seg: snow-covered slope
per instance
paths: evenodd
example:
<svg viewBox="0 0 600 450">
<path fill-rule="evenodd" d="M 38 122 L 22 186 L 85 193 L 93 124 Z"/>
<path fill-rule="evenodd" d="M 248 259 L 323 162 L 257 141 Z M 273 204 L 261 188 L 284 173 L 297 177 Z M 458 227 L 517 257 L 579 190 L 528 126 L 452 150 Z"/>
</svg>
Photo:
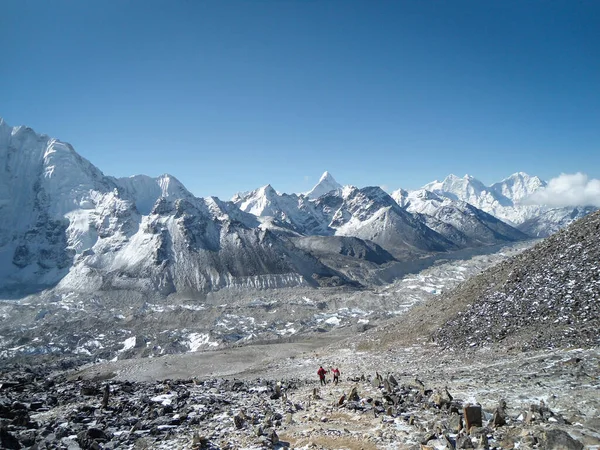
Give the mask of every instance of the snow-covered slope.
<svg viewBox="0 0 600 450">
<path fill-rule="evenodd" d="M 151 211 L 156 201 L 162 197 L 169 200 L 182 198 L 191 199 L 195 197 L 185 188 L 181 182 L 171 175 L 164 174 L 156 178 L 154 178 L 144 175 L 138 175 L 126 178 L 114 179 L 115 184 L 119 186 L 119 194 L 133 200 L 139 213 L 147 216 Z"/>
<path fill-rule="evenodd" d="M 76 153 L 70 145 L 44 135 L 39 135 L 27 127 L 11 127 L 0 119 L 0 285 L 27 285 L 31 287 L 41 286 L 54 283 L 64 275 L 72 263 L 74 256 L 98 239 L 98 222 L 103 223 L 107 207 L 119 212 L 124 205 L 115 201 L 116 185 L 90 163 Z M 104 222 L 105 228 L 110 224 Z"/>
<path fill-rule="evenodd" d="M 526 239 L 527 235 L 487 213 L 462 200 L 452 200 L 423 189 L 416 191 L 412 191 L 402 199 L 406 209 L 417 216 L 431 228 L 459 246 L 464 247 L 471 247 L 479 245 L 489 245 Z"/>
<path fill-rule="evenodd" d="M 525 221 L 518 226 L 518 229 L 531 236 L 538 237 L 546 237 L 551 235 L 575 221 L 597 210 L 599 208 L 592 206 L 586 207 L 575 207 L 571 208 L 567 207 L 549 209 L 542 212 L 537 216 Z"/>
<path fill-rule="evenodd" d="M 305 194 L 307 198 L 315 199 L 323 195 L 327 194 L 331 192 L 339 192 L 343 188 L 333 177 L 328 171 L 325 171 L 321 177 L 318 183 L 309 191 Z"/>
</svg>

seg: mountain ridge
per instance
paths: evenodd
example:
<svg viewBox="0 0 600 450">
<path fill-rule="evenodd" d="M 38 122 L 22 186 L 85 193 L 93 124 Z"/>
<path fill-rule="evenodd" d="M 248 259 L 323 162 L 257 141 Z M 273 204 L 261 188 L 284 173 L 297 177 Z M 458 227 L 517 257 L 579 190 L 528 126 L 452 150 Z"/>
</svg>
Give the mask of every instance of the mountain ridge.
<svg viewBox="0 0 600 450">
<path fill-rule="evenodd" d="M 498 244 L 527 238 L 519 231 L 495 222 L 475 205 L 466 206 L 463 199 L 448 200 L 449 195 L 466 196 L 476 204 L 475 194 L 522 196 L 535 179 L 520 173 L 506 179 L 504 185 L 497 185 L 493 194 L 472 176 L 449 176 L 444 182 L 428 185 L 433 191 L 427 210 L 415 208 L 417 197 L 407 191 L 397 201 L 380 187 L 341 186 L 327 171 L 307 194 L 280 194 L 269 184 L 244 194 L 238 194 L 228 203 L 215 197 L 197 198 L 174 176 L 167 174 L 156 177 L 141 175 L 123 178 L 108 177 L 66 143 L 38 133 L 27 127 L 9 127 L 3 119 L 0 127 L 0 289 L 14 290 L 24 286 L 35 286 L 34 290 L 55 286 L 59 289 L 113 289 L 129 282 L 170 295 L 174 292 L 202 292 L 236 286 L 266 287 L 271 286 L 339 284 L 358 285 L 365 280 L 348 278 L 342 266 L 326 266 L 320 259 L 341 264 L 339 258 L 390 252 L 394 258 L 373 256 L 366 279 L 373 279 L 371 273 L 398 261 L 464 248 Z M 338 256 L 332 258 L 323 256 L 325 251 L 335 251 Z M 299 238 L 319 235 L 308 244 Z M 327 241 L 335 236 L 347 238 L 341 241 Z M 566 224 L 569 219 L 562 216 L 559 223 Z"/>
</svg>

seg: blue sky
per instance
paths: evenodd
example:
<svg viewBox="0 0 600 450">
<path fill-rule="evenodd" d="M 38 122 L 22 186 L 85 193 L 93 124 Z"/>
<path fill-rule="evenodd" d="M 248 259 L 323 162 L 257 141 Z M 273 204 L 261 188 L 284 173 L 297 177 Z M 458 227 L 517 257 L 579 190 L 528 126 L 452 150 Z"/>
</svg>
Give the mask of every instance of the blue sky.
<svg viewBox="0 0 600 450">
<path fill-rule="evenodd" d="M 222 198 L 269 183 L 282 192 L 307 191 L 327 169 L 343 184 L 414 188 L 451 173 L 470 174 L 489 184 L 520 170 L 546 178 L 579 171 L 600 179 L 600 1 L 460 1 L 349 1 L 263 1 L 24 1 L 4 0 L 1 9 L 0 115 L 11 125 L 25 125 L 68 142 L 106 174 L 116 176 L 173 174 L 198 196 L 216 195 Z"/>
</svg>

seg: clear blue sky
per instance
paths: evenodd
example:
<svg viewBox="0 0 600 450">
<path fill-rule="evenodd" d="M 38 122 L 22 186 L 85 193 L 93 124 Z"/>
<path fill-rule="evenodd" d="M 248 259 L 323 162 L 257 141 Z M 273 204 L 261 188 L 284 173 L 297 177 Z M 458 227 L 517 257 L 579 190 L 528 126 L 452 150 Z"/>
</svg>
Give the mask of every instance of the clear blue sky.
<svg viewBox="0 0 600 450">
<path fill-rule="evenodd" d="M 327 169 L 343 184 L 414 188 L 449 174 L 471 174 L 489 184 L 520 170 L 548 179 L 561 173 L 581 171 L 600 179 L 600 0 L 534 1 L 509 0 L 275 1 L 117 1 L 3 0 L 0 10 L 0 115 L 11 125 L 23 124 L 73 144 L 76 150 L 110 176 L 173 174 L 198 196 L 216 195 L 227 200 L 233 193 L 270 183 L 281 192 L 307 191 Z"/>
</svg>

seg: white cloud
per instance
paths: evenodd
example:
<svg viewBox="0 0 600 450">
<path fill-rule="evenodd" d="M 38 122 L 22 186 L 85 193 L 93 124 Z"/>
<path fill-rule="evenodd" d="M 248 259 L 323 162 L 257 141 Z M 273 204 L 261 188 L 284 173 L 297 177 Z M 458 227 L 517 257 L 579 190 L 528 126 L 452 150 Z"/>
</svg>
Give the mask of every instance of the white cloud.
<svg viewBox="0 0 600 450">
<path fill-rule="evenodd" d="M 589 179 L 587 175 L 582 173 L 575 174 L 563 174 L 550 180 L 547 186 L 538 190 L 523 202 L 527 204 L 541 204 L 554 207 L 571 206 L 596 206 L 600 207 L 600 179 Z"/>
</svg>

